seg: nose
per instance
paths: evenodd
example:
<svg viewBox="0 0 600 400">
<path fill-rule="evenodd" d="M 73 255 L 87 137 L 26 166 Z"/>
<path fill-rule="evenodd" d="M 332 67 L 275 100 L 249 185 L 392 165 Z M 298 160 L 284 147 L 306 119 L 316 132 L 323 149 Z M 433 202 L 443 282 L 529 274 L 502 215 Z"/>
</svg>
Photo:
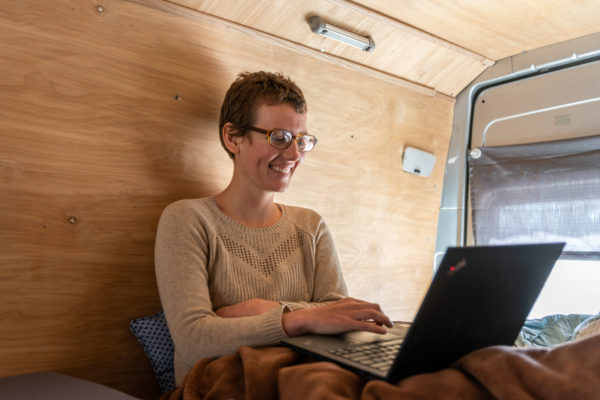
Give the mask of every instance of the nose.
<svg viewBox="0 0 600 400">
<path fill-rule="evenodd" d="M 284 150 L 283 154 L 284 154 L 286 159 L 291 161 L 295 161 L 300 160 L 304 158 L 304 152 L 299 152 L 298 147 L 296 140 L 294 139 L 291 144 L 288 148 Z"/>
</svg>

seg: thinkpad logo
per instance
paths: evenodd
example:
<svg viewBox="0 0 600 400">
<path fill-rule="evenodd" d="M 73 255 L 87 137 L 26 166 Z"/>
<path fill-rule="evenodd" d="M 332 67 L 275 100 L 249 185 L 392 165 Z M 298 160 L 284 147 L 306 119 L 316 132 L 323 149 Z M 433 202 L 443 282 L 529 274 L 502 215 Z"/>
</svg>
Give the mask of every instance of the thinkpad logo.
<svg viewBox="0 0 600 400">
<path fill-rule="evenodd" d="M 447 275 L 450 276 L 454 275 L 456 273 L 467 265 L 466 261 L 467 260 L 463 259 L 454 265 L 451 265 L 448 269 Z"/>
</svg>

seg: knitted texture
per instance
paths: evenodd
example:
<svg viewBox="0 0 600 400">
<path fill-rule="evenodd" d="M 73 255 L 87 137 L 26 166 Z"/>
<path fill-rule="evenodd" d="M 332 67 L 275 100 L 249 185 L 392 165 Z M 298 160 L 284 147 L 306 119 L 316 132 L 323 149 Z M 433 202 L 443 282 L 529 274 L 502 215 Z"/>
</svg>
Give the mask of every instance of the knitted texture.
<svg viewBox="0 0 600 400">
<path fill-rule="evenodd" d="M 244 245 L 229 238 L 223 234 L 218 234 L 224 246 L 233 256 L 238 258 L 248 266 L 255 269 L 266 277 L 270 276 L 276 267 L 283 262 L 295 251 L 299 249 L 303 246 L 305 233 L 299 231 L 296 235 L 292 235 L 282 242 L 269 254 L 264 257 L 257 255 L 260 249 L 252 249 Z"/>
<path fill-rule="evenodd" d="M 278 344 L 286 335 L 281 322 L 283 303 L 293 310 L 343 298 L 347 292 L 343 280 L 332 237 L 322 217 L 313 211 L 303 208 L 279 205 L 282 215 L 278 222 L 268 228 L 249 228 L 234 221 L 221 211 L 212 198 L 176 201 L 164 210 L 159 223 L 156 241 L 155 261 L 157 281 L 162 304 L 175 346 L 175 372 L 178 383 L 198 359 L 232 354 L 241 346 L 261 346 Z M 263 299 L 282 303 L 281 307 L 256 316 L 240 318 L 218 318 L 214 310 L 251 299 Z"/>
</svg>

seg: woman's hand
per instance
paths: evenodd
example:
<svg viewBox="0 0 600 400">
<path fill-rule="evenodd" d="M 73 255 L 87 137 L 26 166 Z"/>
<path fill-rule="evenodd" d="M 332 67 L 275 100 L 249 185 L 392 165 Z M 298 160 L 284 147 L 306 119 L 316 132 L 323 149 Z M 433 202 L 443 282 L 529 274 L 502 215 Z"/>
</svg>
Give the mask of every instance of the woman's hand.
<svg viewBox="0 0 600 400">
<path fill-rule="evenodd" d="M 284 329 L 289 336 L 297 336 L 308 333 L 325 334 L 337 334 L 352 331 L 367 331 L 382 334 L 388 332 L 384 326 L 392 327 L 392 323 L 388 317 L 382 312 L 378 304 L 367 302 L 352 298 L 347 298 L 319 307 L 309 308 L 295 311 L 288 313 L 284 313 L 282 317 L 282 322 Z"/>
<path fill-rule="evenodd" d="M 262 314 L 275 307 L 281 307 L 281 303 L 260 299 L 251 299 L 228 306 L 222 307 L 214 311 L 219 317 L 228 318 L 244 317 L 249 316 L 254 316 Z"/>
</svg>

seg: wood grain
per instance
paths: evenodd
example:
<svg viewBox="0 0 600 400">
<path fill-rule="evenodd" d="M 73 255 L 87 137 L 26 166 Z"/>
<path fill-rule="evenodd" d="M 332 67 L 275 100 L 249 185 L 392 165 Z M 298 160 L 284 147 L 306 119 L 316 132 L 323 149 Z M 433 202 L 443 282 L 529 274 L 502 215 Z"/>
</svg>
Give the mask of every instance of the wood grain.
<svg viewBox="0 0 600 400">
<path fill-rule="evenodd" d="M 404 86 L 408 82 L 416 86 L 417 90 L 425 88 L 454 97 L 495 61 L 531 50 L 598 32 L 600 21 L 600 4 L 595 0 L 508 0 L 499 2 L 470 0 L 454 1 L 427 0 L 418 2 L 403 0 L 290 0 L 284 1 L 258 0 L 168 0 L 231 23 L 245 27 L 250 35 L 265 34 L 297 47 L 311 56 L 324 58 L 375 77 L 387 76 L 390 82 Z M 371 36 L 376 44 L 374 52 L 365 52 L 312 33 L 305 19 L 318 14 L 328 23 L 364 36 Z"/>
<path fill-rule="evenodd" d="M 207 20 L 194 11 L 162 1 L 122 1 L 24 0 L 5 4 L 0 10 L 0 226 L 0 376 L 43 370 L 59 371 L 114 387 L 142 398 L 157 398 L 158 391 L 147 358 L 128 328 L 129 320 L 160 310 L 153 269 L 153 248 L 156 225 L 162 208 L 176 199 L 215 194 L 228 183 L 232 164 L 220 146 L 217 130 L 218 111 L 225 91 L 239 71 L 262 69 L 280 71 L 294 79 L 303 89 L 308 100 L 309 129 L 319 137 L 318 148 L 306 158 L 289 191 L 277 199 L 283 202 L 311 207 L 323 214 L 332 229 L 351 295 L 380 302 L 394 318 L 410 319 L 431 276 L 439 200 L 452 117 L 452 102 L 418 93 L 256 38 Z M 401 172 L 401 156 L 406 145 L 431 151 L 438 159 L 432 176 L 426 179 Z"/>
<path fill-rule="evenodd" d="M 494 60 L 498 60 L 524 52 L 598 32 L 600 21 L 600 3 L 595 0 L 514 0 L 492 1 L 468 0 L 453 1 L 427 0 L 417 2 L 410 0 L 360 0 L 363 6 L 374 8 L 380 12 L 400 20 L 407 24 Z"/>
<path fill-rule="evenodd" d="M 396 18 L 395 24 L 377 13 L 367 12 L 347 1 L 298 0 L 292 1 L 251 0 L 247 1 L 231 0 L 169 0 L 175 3 L 219 18 L 246 26 L 257 32 L 264 32 L 292 43 L 304 46 L 334 57 L 349 68 L 357 68 L 363 65 L 363 74 L 376 76 L 386 74 L 400 81 L 409 81 L 452 97 L 454 97 L 492 62 L 477 54 L 432 36 L 422 31 L 408 27 Z M 366 52 L 328 38 L 312 33 L 307 22 L 307 18 L 315 15 L 321 16 L 326 22 L 363 36 L 371 36 L 376 43 L 375 52 Z"/>
</svg>

